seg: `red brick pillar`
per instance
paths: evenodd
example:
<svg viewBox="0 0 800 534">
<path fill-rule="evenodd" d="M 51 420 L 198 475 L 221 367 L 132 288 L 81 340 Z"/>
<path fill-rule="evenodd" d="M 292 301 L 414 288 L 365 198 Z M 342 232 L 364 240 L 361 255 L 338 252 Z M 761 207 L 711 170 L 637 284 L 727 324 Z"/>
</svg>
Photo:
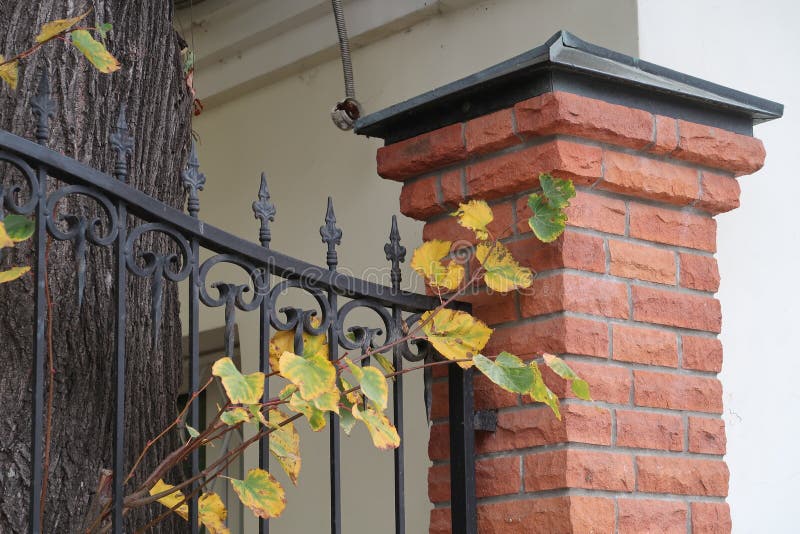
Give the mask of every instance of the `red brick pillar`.
<svg viewBox="0 0 800 534">
<path fill-rule="evenodd" d="M 761 142 L 747 135 L 682 119 L 680 106 L 673 107 L 673 117 L 558 90 L 511 103 L 503 109 L 386 145 L 377 152 L 378 172 L 383 178 L 402 181 L 401 213 L 425 222 L 424 239 L 471 240 L 471 235 L 446 214 L 464 199 L 488 199 L 497 217 L 492 226 L 522 263 L 538 272 L 533 288 L 523 295 L 471 297 L 475 314 L 496 329 L 485 353 L 507 350 L 523 358 L 533 358 L 545 351 L 561 354 L 590 385 L 594 403 L 575 399 L 553 374 L 547 380 L 564 399 L 561 422 L 547 408 L 501 390 L 482 380 L 476 380 L 476 408 L 498 410 L 497 432 L 477 432 L 477 486 L 479 533 L 604 533 L 661 532 L 728 533 L 731 526 L 727 497 L 729 473 L 725 460 L 722 386 L 717 376 L 722 364 L 720 303 L 714 296 L 719 284 L 716 251 L 716 215 L 739 206 L 738 176 L 758 171 L 766 156 Z M 541 244 L 529 230 L 526 197 L 538 187 L 537 177 L 542 171 L 573 180 L 577 188 L 565 234 L 552 244 Z M 435 383 L 430 446 L 429 496 L 434 505 L 430 533 L 450 533 L 446 378 Z"/>
</svg>

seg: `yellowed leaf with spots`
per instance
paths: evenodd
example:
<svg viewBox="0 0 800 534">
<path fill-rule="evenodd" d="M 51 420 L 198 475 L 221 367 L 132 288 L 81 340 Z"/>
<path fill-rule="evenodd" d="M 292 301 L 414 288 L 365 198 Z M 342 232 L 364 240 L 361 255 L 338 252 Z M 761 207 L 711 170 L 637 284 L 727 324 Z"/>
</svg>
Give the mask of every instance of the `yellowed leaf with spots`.
<svg viewBox="0 0 800 534">
<path fill-rule="evenodd" d="M 432 287 L 452 291 L 458 288 L 464 277 L 464 267 L 452 260 L 446 266 L 442 261 L 450 252 L 452 244 L 450 241 L 432 240 L 424 243 L 415 250 L 410 266 L 418 273 L 425 278 Z"/>
<path fill-rule="evenodd" d="M 476 251 L 476 257 L 485 270 L 484 278 L 487 286 L 493 290 L 504 293 L 517 289 L 529 288 L 533 280 L 533 275 L 530 269 L 520 266 L 509 250 L 500 241 L 492 244 L 478 244 Z"/>
<path fill-rule="evenodd" d="M 230 534 L 230 530 L 226 527 L 225 522 L 227 515 L 227 511 L 223 502 L 219 495 L 215 493 L 204 493 L 198 500 L 198 518 L 202 525 L 204 525 L 209 534 Z"/>
<path fill-rule="evenodd" d="M 448 309 L 443 309 L 438 312 L 428 311 L 421 316 L 421 320 L 424 324 L 422 329 L 428 340 L 438 352 L 448 359 L 457 361 L 459 366 L 466 369 L 473 365 L 472 357 L 481 352 L 490 338 L 492 331 L 486 324 L 466 312 Z"/>
<path fill-rule="evenodd" d="M 42 43 L 63 32 L 71 28 L 89 14 L 89 10 L 87 12 L 76 17 L 55 20 L 46 23 L 41 26 L 40 33 L 35 37 L 36 43 Z"/>
<path fill-rule="evenodd" d="M 478 240 L 485 240 L 489 238 L 489 234 L 487 227 L 493 220 L 493 213 L 487 202 L 483 200 L 472 200 L 466 203 L 460 204 L 458 210 L 451 215 L 457 217 L 460 225 L 474 231 Z"/>
<path fill-rule="evenodd" d="M 18 61 L 16 60 L 0 65 L 0 79 L 4 80 L 9 85 L 12 90 L 16 90 L 18 79 Z M 5 60 L 4 56 L 0 53 L 0 63 L 4 62 Z"/>
<path fill-rule="evenodd" d="M 185 520 L 188 520 L 188 504 L 184 502 L 185 503 L 179 505 L 185 498 L 182 492 L 178 490 L 177 490 L 156 500 L 169 509 L 173 509 L 173 511 Z M 174 486 L 166 483 L 160 479 L 156 483 L 150 490 L 149 494 L 152 496 L 166 491 L 175 487 Z"/>
<path fill-rule="evenodd" d="M 267 471 L 260 469 L 251 469 L 247 474 L 244 480 L 230 479 L 231 483 L 242 503 L 250 509 L 256 516 L 266 519 L 279 517 L 285 508 L 286 503 L 284 490 L 278 481 Z"/>
</svg>

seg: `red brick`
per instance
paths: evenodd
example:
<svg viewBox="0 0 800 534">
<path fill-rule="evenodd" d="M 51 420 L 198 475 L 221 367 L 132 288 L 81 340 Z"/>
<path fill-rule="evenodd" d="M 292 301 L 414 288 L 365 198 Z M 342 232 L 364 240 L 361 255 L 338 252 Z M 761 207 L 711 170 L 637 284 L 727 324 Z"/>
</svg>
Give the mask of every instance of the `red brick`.
<svg viewBox="0 0 800 534">
<path fill-rule="evenodd" d="M 638 456 L 636 460 L 638 471 L 638 488 L 639 492 L 725 497 L 728 491 L 729 471 L 724 461 L 652 456 Z"/>
<path fill-rule="evenodd" d="M 486 354 L 496 354 L 505 350 L 522 357 L 530 358 L 548 352 L 559 354 L 568 353 L 604 357 L 608 357 L 608 329 L 605 323 L 584 318 L 572 317 L 555 317 L 546 320 L 509 327 L 502 327 L 495 330 L 485 350 Z"/>
<path fill-rule="evenodd" d="M 723 356 L 722 345 L 719 339 L 713 338 L 708 338 L 684 335 L 682 339 L 682 367 L 689 369 L 716 372 L 720 372 L 722 367 L 722 358 Z"/>
<path fill-rule="evenodd" d="M 672 251 L 650 246 L 615 240 L 608 240 L 610 263 L 610 274 L 621 277 L 672 285 L 676 284 L 676 266 L 675 255 Z"/>
<path fill-rule="evenodd" d="M 626 211 L 624 201 L 600 195 L 590 193 L 578 188 L 576 196 L 570 201 L 570 205 L 566 210 L 568 226 L 572 226 L 592 229 L 604 232 L 618 234 L 625 234 L 625 225 Z M 533 215 L 527 204 L 527 195 L 518 200 L 517 207 L 518 229 L 519 233 L 532 232 L 527 220 Z"/>
<path fill-rule="evenodd" d="M 524 457 L 524 482 L 526 491 L 533 492 L 565 488 L 579 488 L 629 492 L 634 490 L 635 478 L 632 456 L 583 450 L 565 449 L 528 455 Z"/>
<path fill-rule="evenodd" d="M 738 176 L 753 173 L 762 167 L 765 159 L 765 150 L 761 141 L 752 137 L 704 125 L 678 120 L 679 145 L 674 153 L 675 157 L 688 161 L 728 171 Z"/>
<path fill-rule="evenodd" d="M 679 451 L 683 451 L 683 426 L 681 417 L 677 415 L 670 415 L 631 410 L 621 410 L 616 410 L 617 446 L 626 447 Z"/>
<path fill-rule="evenodd" d="M 536 279 L 531 287 L 526 290 L 520 295 L 521 309 L 523 317 L 532 317 L 562 311 L 570 311 L 623 319 L 628 318 L 629 310 L 626 285 L 621 283 L 583 276 L 571 273 L 559 273 L 552 276 Z"/>
<path fill-rule="evenodd" d="M 660 161 L 641 156 L 615 152 L 606 149 L 604 153 L 604 179 L 597 184 L 596 188 L 677 205 L 688 205 L 699 198 L 699 178 L 697 170 Z"/>
<path fill-rule="evenodd" d="M 482 534 L 614 534 L 615 514 L 613 499 L 607 498 L 580 496 L 561 496 L 548 498 L 511 501 L 478 505 L 478 531 Z"/>
<path fill-rule="evenodd" d="M 689 429 L 689 451 L 695 453 L 701 453 L 723 455 L 726 453 L 726 443 L 725 424 L 723 420 L 718 418 L 692 417 L 688 417 Z"/>
<path fill-rule="evenodd" d="M 648 534 L 652 533 L 667 534 L 686 534 L 687 505 L 679 501 L 669 501 L 642 499 L 618 499 L 618 534 Z"/>
<path fill-rule="evenodd" d="M 451 171 L 445 172 L 441 175 L 442 202 L 451 209 L 455 210 L 459 204 L 466 201 L 464 188 L 463 175 L 463 169 L 459 169 Z"/>
<path fill-rule="evenodd" d="M 632 286 L 633 312 L 633 318 L 638 321 L 719 333 L 721 329 L 721 309 L 719 301 L 711 297 L 683 293 L 641 286 Z"/>
<path fill-rule="evenodd" d="M 471 120 L 466 123 L 465 132 L 467 152 L 471 155 L 477 155 L 497 151 L 519 143 L 520 139 L 514 132 L 512 109 L 506 109 Z"/>
<path fill-rule="evenodd" d="M 567 230 L 558 239 L 550 243 L 544 243 L 533 237 L 512 242 L 507 245 L 514 256 L 521 264 L 530 268 L 537 272 L 542 272 L 562 268 L 568 268 L 599 273 L 605 273 L 605 253 L 602 238 Z"/>
<path fill-rule="evenodd" d="M 435 176 L 431 176 L 422 179 L 404 183 L 401 191 L 400 200 L 400 212 L 407 216 L 419 220 L 424 220 L 434 215 L 441 213 L 445 211 L 438 203 L 437 182 L 439 177 Z"/>
<path fill-rule="evenodd" d="M 715 378 L 634 370 L 634 398 L 636 406 L 641 406 L 722 414 L 722 388 L 720 382 Z"/>
<path fill-rule="evenodd" d="M 631 371 L 622 367 L 603 364 L 596 364 L 583 361 L 570 360 L 569 365 L 578 375 L 589 383 L 591 398 L 597 401 L 602 401 L 614 404 L 628 404 L 630 400 L 632 381 Z M 557 395 L 562 398 L 571 398 L 575 397 L 566 381 L 560 378 L 547 368 L 543 368 L 544 379 L 549 388 Z"/>
<path fill-rule="evenodd" d="M 716 503 L 694 502 L 691 505 L 692 520 L 691 521 L 693 534 L 730 534 L 732 527 L 729 505 L 726 503 Z"/>
<path fill-rule="evenodd" d="M 440 465 L 433 465 L 428 470 L 428 495 L 430 502 L 435 503 L 445 502 L 449 501 L 451 496 L 450 485 L 450 471 L 449 464 L 444 464 Z"/>
<path fill-rule="evenodd" d="M 530 147 L 470 165 L 466 172 L 468 195 L 472 198 L 492 199 L 528 190 L 536 189 L 539 185 L 538 178 L 540 173 L 547 172 L 557 177 L 571 179 L 578 184 L 592 184 L 601 176 L 602 148 L 584 145 L 562 140 L 554 140 L 543 144 Z"/>
<path fill-rule="evenodd" d="M 701 197 L 694 205 L 709 212 L 715 214 L 726 212 L 739 207 L 741 189 L 738 181 L 733 178 L 704 171 L 701 174 Z"/>
<path fill-rule="evenodd" d="M 509 412 L 499 412 L 497 430 L 492 433 L 478 433 L 476 442 L 477 449 L 480 454 L 562 443 L 586 443 L 600 445 L 611 445 L 611 416 L 609 410 L 595 406 L 571 404 L 562 404 L 561 409 L 562 420 L 557 419 L 549 407 L 539 407 Z"/>
<path fill-rule="evenodd" d="M 629 220 L 631 237 L 662 243 L 715 252 L 716 248 L 716 222 L 713 218 L 688 212 L 655 207 L 631 202 L 629 206 L 630 214 Z"/>
<path fill-rule="evenodd" d="M 384 178 L 401 181 L 413 176 L 417 176 L 441 167 L 461 160 L 466 157 L 466 150 L 463 138 L 461 123 L 449 126 L 380 148 L 377 153 L 377 162 L 378 174 Z"/>
<path fill-rule="evenodd" d="M 481 459 L 476 461 L 476 493 L 478 498 L 506 495 L 518 493 L 521 488 L 521 459 L 517 456 Z"/>
<path fill-rule="evenodd" d="M 471 303 L 473 307 L 472 311 L 473 315 L 484 321 L 491 325 L 517 320 L 518 318 L 516 298 L 516 293 L 509 293 L 503 294 L 496 292 L 490 292 L 484 289 L 468 288 L 463 295 L 458 299 Z"/>
<path fill-rule="evenodd" d="M 716 258 L 686 253 L 679 253 L 680 267 L 680 286 L 703 291 L 714 292 L 718 291 L 720 280 L 720 276 Z"/>
<path fill-rule="evenodd" d="M 676 149 L 678 144 L 677 127 L 677 121 L 673 118 L 657 115 L 656 114 L 655 119 L 656 140 L 650 151 L 656 154 L 662 155 L 671 153 Z"/>
<path fill-rule="evenodd" d="M 451 521 L 451 512 L 450 508 L 433 508 L 430 513 L 430 521 L 429 534 L 452 534 Z"/>
<path fill-rule="evenodd" d="M 621 361 L 654 365 L 677 367 L 678 363 L 677 337 L 674 333 L 644 328 L 615 324 L 613 328 L 613 359 Z"/>
<path fill-rule="evenodd" d="M 653 122 L 652 115 L 644 111 L 563 92 L 552 92 L 515 104 L 519 133 L 528 136 L 541 136 L 557 134 L 567 134 L 633 148 L 642 148 L 651 143 L 653 139 Z"/>
<path fill-rule="evenodd" d="M 429 459 L 433 461 L 449 459 L 449 449 L 450 445 L 449 440 L 449 425 L 445 423 L 440 423 L 431 425 L 430 429 L 428 445 L 428 451 Z"/>
<path fill-rule="evenodd" d="M 449 412 L 448 407 L 448 386 L 447 382 L 438 382 L 431 385 L 431 418 L 434 420 L 447 417 Z"/>
</svg>

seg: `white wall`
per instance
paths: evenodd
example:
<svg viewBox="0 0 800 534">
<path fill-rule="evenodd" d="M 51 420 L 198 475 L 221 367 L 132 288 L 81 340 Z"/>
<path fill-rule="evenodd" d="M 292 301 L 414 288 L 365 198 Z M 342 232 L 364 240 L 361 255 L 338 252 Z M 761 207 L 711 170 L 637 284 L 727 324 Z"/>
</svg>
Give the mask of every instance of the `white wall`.
<svg viewBox="0 0 800 534">
<path fill-rule="evenodd" d="M 722 282 L 719 294 L 723 309 L 724 362 L 722 375 L 728 442 L 727 461 L 731 471 L 730 501 L 734 534 L 797 532 L 796 493 L 800 475 L 798 408 L 800 393 L 794 382 L 800 371 L 800 351 L 794 337 L 800 316 L 800 238 L 796 218 L 800 186 L 797 176 L 797 157 L 800 98 L 800 35 L 796 23 L 800 18 L 800 4 L 793 0 L 768 0 L 756 3 L 745 0 L 638 0 L 640 56 L 647 60 L 782 103 L 786 106 L 785 118 L 756 127 L 755 135 L 764 141 L 767 153 L 766 166 L 755 175 L 742 178 L 742 207 L 718 218 L 719 260 Z"/>
<path fill-rule="evenodd" d="M 375 153 L 381 142 L 338 131 L 329 120 L 329 109 L 343 94 L 340 65 L 334 60 L 208 109 L 193 124 L 200 138 L 200 160 L 208 182 L 202 196 L 201 216 L 208 222 L 256 241 L 258 228 L 250 210 L 262 169 L 269 173 L 272 196 L 279 209 L 273 231 L 275 249 L 323 265 L 325 256 L 319 235 L 327 194 L 334 194 L 339 225 L 345 230 L 340 252 L 342 264 L 357 273 L 385 264 L 383 249 L 391 214 L 398 211 L 399 184 L 383 181 L 375 173 Z M 353 52 L 358 95 L 368 112 L 375 111 L 487 67 L 539 45 L 559 29 L 567 29 L 588 40 L 629 54 L 636 51 L 635 0 L 507 0 L 486 2 L 430 19 Z M 392 512 L 391 454 L 372 451 L 364 431 L 343 442 L 346 473 L 343 477 L 345 533 L 387 532 Z M 304 466 L 299 490 L 289 489 L 286 516 L 274 522 L 273 533 L 324 532 L 328 514 L 327 436 L 305 436 L 302 446 Z M 419 381 L 407 393 L 407 498 L 410 533 L 427 532 L 427 433 Z M 257 367 L 257 323 L 240 312 L 240 335 L 243 361 L 249 371 Z M 421 225 L 401 217 L 400 231 L 410 252 L 420 242 Z M 221 325 L 222 312 L 203 318 L 203 328 Z M 198 83 L 199 97 L 203 97 L 203 85 Z M 329 31 L 336 33 L 332 17 Z"/>
</svg>

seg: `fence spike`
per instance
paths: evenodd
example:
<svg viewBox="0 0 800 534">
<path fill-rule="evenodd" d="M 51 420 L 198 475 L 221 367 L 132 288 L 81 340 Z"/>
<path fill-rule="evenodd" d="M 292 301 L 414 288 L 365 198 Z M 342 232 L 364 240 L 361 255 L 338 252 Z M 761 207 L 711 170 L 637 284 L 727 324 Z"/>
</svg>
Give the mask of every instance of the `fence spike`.
<svg viewBox="0 0 800 534">
<path fill-rule="evenodd" d="M 199 171 L 199 162 L 196 150 L 196 143 L 192 141 L 191 149 L 189 158 L 186 168 L 181 174 L 184 188 L 188 195 L 187 208 L 190 215 L 196 218 L 198 215 L 200 204 L 198 192 L 203 190 L 206 182 L 206 177 L 203 173 Z"/>
<path fill-rule="evenodd" d="M 46 65 L 41 68 L 41 72 L 36 93 L 31 99 L 30 103 L 32 111 L 37 120 L 35 135 L 37 142 L 44 145 L 50 137 L 49 126 L 49 119 L 54 116 L 55 104 L 51 97 L 48 69 Z"/>
<path fill-rule="evenodd" d="M 252 210 L 256 219 L 260 219 L 261 223 L 259 234 L 259 239 L 263 247 L 269 248 L 271 240 L 271 235 L 270 222 L 274 222 L 276 211 L 274 203 L 270 202 L 271 197 L 268 188 L 266 175 L 263 171 L 261 174 L 261 181 L 258 194 L 258 200 L 252 203 Z"/>
<path fill-rule="evenodd" d="M 128 169 L 127 158 L 132 152 L 134 145 L 134 140 L 130 133 L 127 122 L 126 115 L 126 103 L 122 102 L 120 106 L 118 117 L 115 125 L 109 137 L 109 141 L 112 148 L 116 155 L 114 174 L 117 179 L 124 182 L 127 181 Z"/>
<path fill-rule="evenodd" d="M 338 257 L 335 246 L 341 244 L 341 239 L 343 234 L 341 229 L 336 226 L 336 219 L 333 207 L 332 197 L 328 197 L 327 209 L 325 219 L 325 225 L 320 227 L 320 233 L 323 242 L 327 244 L 328 249 L 326 259 L 329 268 L 332 270 L 338 265 Z"/>
<path fill-rule="evenodd" d="M 405 262 L 406 248 L 400 244 L 400 236 L 397 224 L 397 217 L 393 214 L 389 238 L 389 242 L 385 244 L 384 249 L 386 255 L 386 259 L 391 262 L 391 281 L 393 289 L 399 289 L 402 278 L 400 267 L 400 263 Z"/>
</svg>

